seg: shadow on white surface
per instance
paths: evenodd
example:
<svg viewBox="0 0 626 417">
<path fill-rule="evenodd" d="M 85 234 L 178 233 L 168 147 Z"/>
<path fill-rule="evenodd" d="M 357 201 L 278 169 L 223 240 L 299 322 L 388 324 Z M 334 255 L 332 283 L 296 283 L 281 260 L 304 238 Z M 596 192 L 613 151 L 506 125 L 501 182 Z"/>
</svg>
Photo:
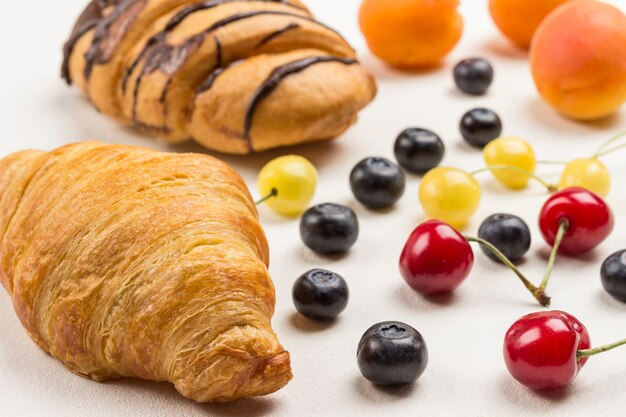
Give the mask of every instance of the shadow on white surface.
<svg viewBox="0 0 626 417">
<path fill-rule="evenodd" d="M 291 325 L 301 332 L 306 333 L 316 333 L 324 331 L 329 329 L 335 326 L 340 322 L 340 318 L 335 319 L 331 320 L 322 320 L 318 321 L 309 319 L 302 315 L 294 311 L 289 318 L 289 321 Z"/>
<path fill-rule="evenodd" d="M 362 204 L 353 197 L 350 197 L 338 202 L 352 209 L 356 213 L 359 220 L 364 219 L 379 218 L 384 216 L 391 215 L 398 210 L 398 206 L 394 205 L 390 207 L 382 209 L 369 209 Z"/>
<path fill-rule="evenodd" d="M 470 145 L 459 135 L 454 138 L 454 143 L 451 145 L 457 150 L 463 152 L 473 152 L 477 154 L 475 155 L 480 155 L 480 150 Z M 479 106 L 468 106 L 467 110 L 478 107 Z M 446 145 L 450 146 L 449 141 Z M 460 113 L 459 118 L 460 119 L 462 115 Z M 480 167 L 476 167 L 477 170 Z"/>
<path fill-rule="evenodd" d="M 138 379 L 126 378 L 105 382 L 104 385 L 113 385 L 121 388 L 130 395 L 146 396 L 147 395 L 167 401 L 170 405 L 177 404 L 183 409 L 187 409 L 191 406 L 212 416 L 224 416 L 235 417 L 242 416 L 253 417 L 269 415 L 276 409 L 276 402 L 268 397 L 250 398 L 241 399 L 230 403 L 220 404 L 205 404 L 197 403 L 184 397 L 177 392 L 172 384 L 166 383 L 147 381 Z"/>
<path fill-rule="evenodd" d="M 334 255 L 321 255 L 316 253 L 307 247 L 303 244 L 294 246 L 293 252 L 294 256 L 300 259 L 304 262 L 308 264 L 325 264 L 330 262 L 335 263 L 339 262 L 343 260 L 349 256 L 350 252 L 342 254 Z"/>
<path fill-rule="evenodd" d="M 353 385 L 357 394 L 362 398 L 376 404 L 380 404 L 408 399 L 414 400 L 416 395 L 419 390 L 419 383 L 394 387 L 388 387 L 378 386 L 370 382 L 361 376 L 355 376 Z"/>
<path fill-rule="evenodd" d="M 490 53 L 492 53 L 502 58 L 513 60 L 524 61 L 528 59 L 528 51 L 518 47 L 512 42 L 508 40 L 503 37 L 496 37 L 488 39 L 485 43 L 484 48 Z"/>
<path fill-rule="evenodd" d="M 374 77 L 379 81 L 401 82 L 409 77 L 426 76 L 424 75 L 435 74 L 439 72 L 445 64 L 441 63 L 431 66 L 408 69 L 397 69 L 386 64 L 369 52 L 365 52 L 359 55 L 359 60 L 362 65 L 371 72 Z"/>
<path fill-rule="evenodd" d="M 478 100 L 482 100 L 490 98 L 489 90 L 483 94 L 479 94 L 475 95 L 462 92 L 454 83 L 451 83 L 450 87 L 447 89 L 449 96 L 453 98 L 458 100 L 462 100 L 468 103 L 472 103 L 469 105 L 475 105 Z"/>
<path fill-rule="evenodd" d="M 500 377 L 494 380 L 495 388 L 505 399 L 509 405 L 525 412 L 538 412 L 548 410 L 561 403 L 565 403 L 568 398 L 574 393 L 571 387 L 566 387 L 561 389 L 537 391 L 528 388 L 520 384 L 511 376 L 503 372 Z"/>
<path fill-rule="evenodd" d="M 588 141 L 589 139 L 583 132 L 592 133 L 623 130 L 624 121 L 620 111 L 600 120 L 584 122 L 569 118 L 561 114 L 540 99 L 538 95 L 526 100 L 524 104 L 529 116 L 536 123 L 549 128 L 554 131 L 554 138 L 542 138 L 545 140 L 566 137 L 570 140 L 579 140 Z M 595 149 L 594 144 L 590 143 L 589 153 L 591 154 Z"/>
<path fill-rule="evenodd" d="M 574 256 L 559 252 L 557 258 L 557 263 L 554 269 L 558 268 L 559 259 L 562 258 L 561 263 L 565 258 L 570 263 L 577 263 L 582 266 L 592 264 L 599 264 L 602 260 L 599 251 L 595 249 L 589 252 Z M 547 262 L 549 259 L 551 253 L 552 247 L 546 244 L 536 250 L 536 256 L 542 260 Z M 599 268 L 598 273 L 599 275 Z"/>
<path fill-rule="evenodd" d="M 626 303 L 619 301 L 614 298 L 599 285 L 599 288 L 597 292 L 597 300 L 602 309 L 614 313 L 626 313 Z"/>
<path fill-rule="evenodd" d="M 457 291 L 449 293 L 426 296 L 420 294 L 415 291 L 408 285 L 403 283 L 397 286 L 394 292 L 394 297 L 401 303 L 413 310 L 418 311 L 427 311 L 440 309 L 442 307 L 451 306 L 458 302 L 459 296 Z"/>
<path fill-rule="evenodd" d="M 328 165 L 333 164 L 341 140 L 350 140 L 347 134 L 339 138 L 333 140 L 304 144 L 283 148 L 270 150 L 262 153 L 258 153 L 247 155 L 234 155 L 224 154 L 208 150 L 192 140 L 178 144 L 164 144 L 166 150 L 172 152 L 185 153 L 189 152 L 210 154 L 228 163 L 246 171 L 257 173 L 268 162 L 280 156 L 294 154 L 303 156 L 308 159 L 321 171 Z"/>
</svg>

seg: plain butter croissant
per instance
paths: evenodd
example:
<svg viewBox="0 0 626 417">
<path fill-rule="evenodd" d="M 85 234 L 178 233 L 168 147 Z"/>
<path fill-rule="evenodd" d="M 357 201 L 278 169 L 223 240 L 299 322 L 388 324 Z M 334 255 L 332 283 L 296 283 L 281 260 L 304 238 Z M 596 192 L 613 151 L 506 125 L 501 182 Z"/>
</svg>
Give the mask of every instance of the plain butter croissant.
<svg viewBox="0 0 626 417">
<path fill-rule="evenodd" d="M 0 246 L 0 280 L 10 295 L 17 315 L 33 340 L 72 371 L 98 381 L 119 377 L 131 377 L 172 382 L 181 394 L 200 402 L 223 402 L 246 396 L 264 395 L 282 388 L 291 378 L 289 354 L 280 345 L 270 323 L 275 303 L 274 287 L 267 270 L 268 246 L 253 203 L 242 178 L 224 163 L 208 156 L 192 154 L 166 154 L 134 147 L 84 142 L 50 152 L 24 151 L 0 160 L 0 224 L 2 235 Z"/>
<path fill-rule="evenodd" d="M 354 50 L 337 32 L 317 21 L 299 0 L 93 0 L 80 17 L 65 47 L 65 57 L 62 72 L 68 83 L 74 83 L 100 111 L 168 142 L 180 142 L 192 137 L 206 147 L 223 152 L 241 154 L 310 141 L 329 139 L 339 135 L 356 122 L 358 112 L 375 97 L 376 87 L 372 77 L 356 62 Z"/>
</svg>

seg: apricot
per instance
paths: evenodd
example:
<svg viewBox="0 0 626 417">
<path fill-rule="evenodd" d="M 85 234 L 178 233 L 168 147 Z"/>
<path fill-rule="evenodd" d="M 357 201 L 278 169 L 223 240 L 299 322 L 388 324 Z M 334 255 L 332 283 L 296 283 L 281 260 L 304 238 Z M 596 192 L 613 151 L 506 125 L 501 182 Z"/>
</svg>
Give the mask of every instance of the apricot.
<svg viewBox="0 0 626 417">
<path fill-rule="evenodd" d="M 415 68 L 433 66 L 440 62 L 454 47 L 460 39 L 463 31 L 463 21 L 457 10 L 459 0 L 364 0 L 360 8 L 359 17 L 360 27 L 373 54 L 393 66 L 401 68 Z"/>
<path fill-rule="evenodd" d="M 582 120 L 591 120 L 603 118 L 615 112 L 626 100 L 626 15 L 616 8 L 605 3 L 591 0 L 575 0 L 558 7 L 545 19 L 538 29 L 533 39 L 530 54 L 532 73 L 537 88 L 543 99 L 563 114 L 572 118 Z"/>
<path fill-rule="evenodd" d="M 557 7 L 570 0 L 489 0 L 489 10 L 493 20 L 500 31 L 508 38 L 521 48 L 528 49 L 530 45 L 534 33 L 546 16 Z"/>
</svg>

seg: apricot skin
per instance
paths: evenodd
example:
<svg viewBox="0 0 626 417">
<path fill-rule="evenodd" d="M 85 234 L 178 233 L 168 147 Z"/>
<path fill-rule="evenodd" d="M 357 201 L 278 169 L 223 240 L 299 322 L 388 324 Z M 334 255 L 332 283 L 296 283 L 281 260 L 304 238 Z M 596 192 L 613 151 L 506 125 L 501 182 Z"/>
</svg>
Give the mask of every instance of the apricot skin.
<svg viewBox="0 0 626 417">
<path fill-rule="evenodd" d="M 615 112 L 626 100 L 626 15 L 616 8 L 607 4 L 591 0 L 576 0 L 559 7 L 545 19 L 538 29 L 532 42 L 530 54 L 532 73 L 537 89 L 544 100 L 566 116 L 580 120 L 594 120 L 606 117 Z"/>
<path fill-rule="evenodd" d="M 394 67 L 409 69 L 433 66 L 439 63 L 454 47 L 460 39 L 463 31 L 463 21 L 457 10 L 459 0 L 364 0 L 360 8 L 359 17 L 360 27 L 373 54 Z"/>
<path fill-rule="evenodd" d="M 508 38 L 521 48 L 528 49 L 530 45 L 534 33 L 546 16 L 557 7 L 570 0 L 489 0 L 489 10 L 493 20 L 500 31 Z"/>
</svg>

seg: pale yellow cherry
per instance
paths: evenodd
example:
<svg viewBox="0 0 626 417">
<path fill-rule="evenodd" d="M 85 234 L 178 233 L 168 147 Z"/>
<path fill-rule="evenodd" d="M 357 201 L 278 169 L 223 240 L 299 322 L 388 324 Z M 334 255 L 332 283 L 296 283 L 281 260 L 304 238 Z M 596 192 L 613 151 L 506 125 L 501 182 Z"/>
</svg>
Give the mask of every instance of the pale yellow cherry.
<svg viewBox="0 0 626 417">
<path fill-rule="evenodd" d="M 515 167 L 520 170 L 508 169 L 492 169 L 491 172 L 497 180 L 509 188 L 517 190 L 525 188 L 532 177 L 523 171 L 534 174 L 536 166 L 536 158 L 533 149 L 525 140 L 515 137 L 501 137 L 489 143 L 483 150 L 483 155 L 487 166 L 494 166 L 498 167 L 507 166 Z"/>
<path fill-rule="evenodd" d="M 299 215 L 307 209 L 315 193 L 317 182 L 317 171 L 314 165 L 305 158 L 300 156 L 291 155 L 281 157 L 273 160 L 263 167 L 258 178 L 258 185 L 259 193 L 263 197 L 262 201 L 279 214 L 293 217 Z"/>
<path fill-rule="evenodd" d="M 559 184 L 559 189 L 571 187 L 580 187 L 589 190 L 602 197 L 606 197 L 609 193 L 611 188 L 611 178 L 607 168 L 603 162 L 596 158 L 583 158 L 576 159 L 567 164 L 562 174 Z"/>
<path fill-rule="evenodd" d="M 478 208 L 481 198 L 481 187 L 473 176 L 459 169 L 438 167 L 428 172 L 421 181 L 419 191 L 419 199 L 427 217 L 443 221 L 457 228 L 462 228 L 471 218 Z"/>
</svg>

